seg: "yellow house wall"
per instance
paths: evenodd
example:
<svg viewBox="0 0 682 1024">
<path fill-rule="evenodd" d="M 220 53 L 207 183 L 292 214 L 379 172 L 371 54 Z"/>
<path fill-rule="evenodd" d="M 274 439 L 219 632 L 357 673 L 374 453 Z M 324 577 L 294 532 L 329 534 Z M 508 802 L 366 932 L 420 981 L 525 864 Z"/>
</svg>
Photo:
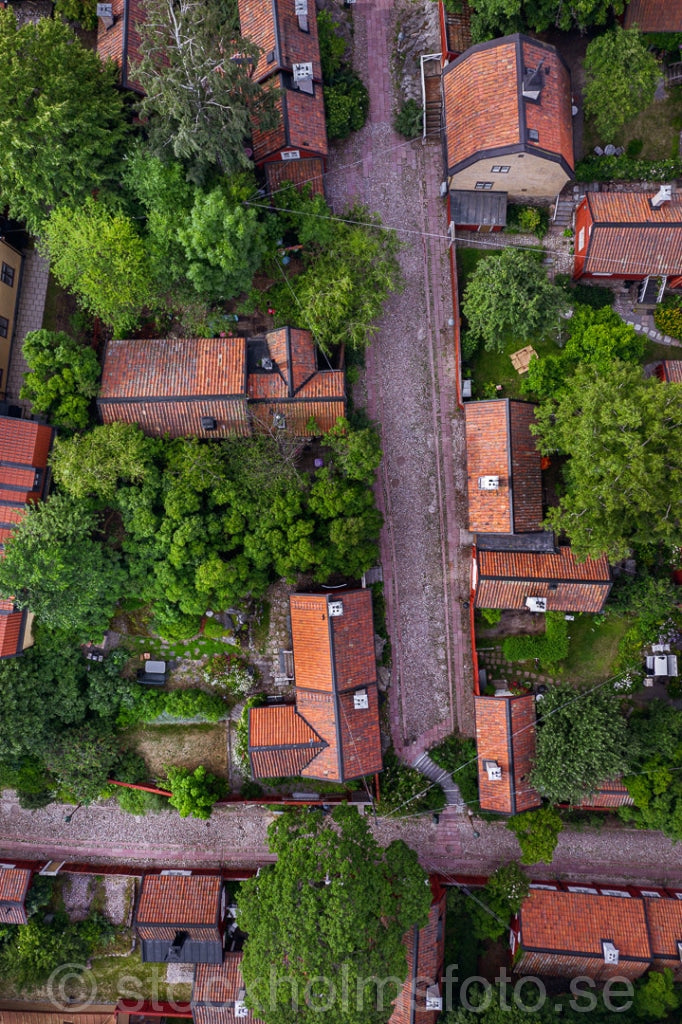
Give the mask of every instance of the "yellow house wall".
<svg viewBox="0 0 682 1024">
<path fill-rule="evenodd" d="M 531 153 L 514 153 L 480 160 L 449 177 L 449 188 L 461 190 L 473 190 L 478 181 L 492 182 L 493 186 L 492 191 L 507 192 L 511 200 L 521 202 L 530 199 L 554 199 L 569 179 L 561 165 Z M 491 173 L 492 165 L 508 165 L 512 169 L 507 173 Z"/>
<path fill-rule="evenodd" d="M 4 240 L 0 244 L 0 264 L 4 263 L 13 268 L 14 272 L 14 279 L 12 287 L 0 280 L 0 316 L 9 320 L 6 337 L 0 337 L 0 396 L 4 397 L 6 392 L 11 342 L 14 330 L 21 266 L 21 254 Z"/>
</svg>

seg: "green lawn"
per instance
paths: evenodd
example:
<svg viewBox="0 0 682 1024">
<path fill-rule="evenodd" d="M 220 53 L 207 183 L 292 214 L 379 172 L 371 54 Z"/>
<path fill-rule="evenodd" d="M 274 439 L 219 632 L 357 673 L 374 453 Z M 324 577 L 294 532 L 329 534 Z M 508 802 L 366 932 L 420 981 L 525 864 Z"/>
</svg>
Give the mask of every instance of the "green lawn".
<svg viewBox="0 0 682 1024">
<path fill-rule="evenodd" d="M 673 86 L 667 99 L 652 102 L 647 108 L 625 125 L 619 134 L 616 143 L 625 147 L 633 140 L 640 140 L 644 143 L 638 158 L 650 160 L 661 160 L 679 157 L 679 139 L 682 126 L 682 88 Z"/>
<path fill-rule="evenodd" d="M 555 340 L 550 337 L 538 340 L 532 337 L 519 339 L 515 337 L 505 343 L 502 352 L 487 351 L 480 344 L 473 357 L 465 361 L 469 369 L 464 370 L 464 376 L 470 374 L 473 380 L 474 397 L 478 398 L 497 397 L 523 398 L 521 387 L 524 376 L 518 374 L 511 362 L 511 354 L 531 343 L 539 358 L 559 352 Z M 502 391 L 494 391 L 494 385 L 502 384 Z"/>
<path fill-rule="evenodd" d="M 167 964 L 142 963 L 138 948 L 131 955 L 123 957 L 97 957 L 92 960 L 92 967 L 87 979 L 95 982 L 98 1002 L 114 1002 L 121 998 L 154 998 L 179 1002 L 190 1001 L 192 984 L 168 984 L 166 980 Z"/>
<path fill-rule="evenodd" d="M 617 656 L 619 642 L 633 623 L 633 617 L 611 611 L 604 617 L 587 614 L 577 615 L 574 621 L 569 623 L 570 646 L 568 656 L 555 673 L 571 682 L 590 684 L 606 679 L 611 675 L 613 666 Z"/>
</svg>

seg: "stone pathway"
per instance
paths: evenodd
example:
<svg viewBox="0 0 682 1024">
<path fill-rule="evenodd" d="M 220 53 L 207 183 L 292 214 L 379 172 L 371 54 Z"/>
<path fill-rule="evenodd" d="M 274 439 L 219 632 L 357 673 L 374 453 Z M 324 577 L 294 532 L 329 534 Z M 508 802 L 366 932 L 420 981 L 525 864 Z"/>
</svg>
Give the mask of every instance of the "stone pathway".
<svg viewBox="0 0 682 1024">
<path fill-rule="evenodd" d="M 42 327 L 49 272 L 49 263 L 34 250 L 30 250 L 25 256 L 16 325 L 16 331 L 12 347 L 10 365 L 7 384 L 7 398 L 30 412 L 30 403 L 19 400 L 19 393 L 28 368 L 22 353 L 22 346 L 26 334 Z"/>
<path fill-rule="evenodd" d="M 377 502 L 385 517 L 381 546 L 388 625 L 393 654 L 392 681 L 389 693 L 391 729 L 396 750 L 410 763 L 457 726 L 471 736 L 474 726 L 468 613 L 460 607 L 469 595 L 470 549 L 460 546 L 459 524 L 466 521 L 466 488 L 463 419 L 456 402 L 456 364 L 451 321 L 453 313 L 444 206 L 439 194 L 443 160 L 438 143 L 407 142 L 392 130 L 393 94 L 391 49 L 396 33 L 394 0 L 360 1 L 353 6 L 355 64 L 370 92 L 370 116 L 364 129 L 333 149 L 326 181 L 327 194 L 336 213 L 359 201 L 397 230 L 404 245 L 400 258 L 405 280 L 404 292 L 389 297 L 378 333 L 367 353 L 364 392 L 358 396 L 381 426 L 383 454 L 377 485 Z"/>
<path fill-rule="evenodd" d="M 464 812 L 465 806 L 460 791 L 451 774 L 436 764 L 425 752 L 414 762 L 413 767 L 427 778 L 440 786 L 445 794 L 447 805 L 453 807 L 459 812 Z"/>
</svg>

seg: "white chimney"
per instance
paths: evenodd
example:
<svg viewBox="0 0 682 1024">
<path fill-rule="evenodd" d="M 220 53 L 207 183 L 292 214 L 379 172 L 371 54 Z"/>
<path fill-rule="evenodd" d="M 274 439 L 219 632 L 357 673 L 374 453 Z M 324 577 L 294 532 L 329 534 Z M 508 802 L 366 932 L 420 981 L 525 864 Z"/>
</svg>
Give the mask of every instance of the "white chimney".
<svg viewBox="0 0 682 1024">
<path fill-rule="evenodd" d="M 604 963 L 606 964 L 617 965 L 619 962 L 619 951 L 613 943 L 613 942 L 602 940 L 603 955 Z"/>
<path fill-rule="evenodd" d="M 488 760 L 483 760 L 483 767 L 486 772 L 489 780 L 492 781 L 499 781 L 502 777 L 502 768 L 498 765 L 496 761 Z"/>
<path fill-rule="evenodd" d="M 478 478 L 478 487 L 482 490 L 488 490 L 490 491 L 499 489 L 499 476 L 483 476 Z"/>
<path fill-rule="evenodd" d="M 96 8 L 96 14 L 103 22 L 107 29 L 111 28 L 114 24 L 115 20 L 113 16 L 112 5 L 111 3 L 97 3 Z"/>
<path fill-rule="evenodd" d="M 652 208 L 657 209 L 661 207 L 666 202 L 670 202 L 672 199 L 672 185 L 666 184 L 660 186 L 658 193 L 653 197 L 652 197 L 650 201 Z"/>
</svg>

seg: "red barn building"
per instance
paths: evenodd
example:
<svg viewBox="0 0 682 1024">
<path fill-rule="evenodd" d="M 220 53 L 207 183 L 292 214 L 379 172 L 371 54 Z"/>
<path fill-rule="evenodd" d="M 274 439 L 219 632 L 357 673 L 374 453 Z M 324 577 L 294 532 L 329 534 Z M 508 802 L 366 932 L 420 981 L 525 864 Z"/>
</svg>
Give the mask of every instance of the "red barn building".
<svg viewBox="0 0 682 1024">
<path fill-rule="evenodd" d="M 599 613 L 603 608 L 612 586 L 610 569 L 606 555 L 596 559 L 588 558 L 583 562 L 577 562 L 569 546 L 560 546 L 553 551 L 536 552 L 474 549 L 472 576 L 476 607 L 543 612 L 550 611 Z"/>
<path fill-rule="evenodd" d="M 31 870 L 12 867 L 2 867 L 0 871 L 0 924 L 26 924 L 28 920 L 25 907 L 25 901 L 32 875 Z"/>
<path fill-rule="evenodd" d="M 432 901 L 427 924 L 421 929 L 415 926 L 407 932 L 403 939 L 407 954 L 408 976 L 396 1001 L 388 1024 L 435 1024 L 442 1009 L 441 982 L 444 967 L 445 935 L 446 891 L 433 876 L 430 880 L 432 892 Z"/>
<path fill-rule="evenodd" d="M 518 696 L 475 696 L 477 754 L 480 809 L 509 815 L 539 807 L 541 803 L 540 795 L 530 785 L 529 778 L 535 755 L 536 743 L 536 712 L 534 694 Z"/>
<path fill-rule="evenodd" d="M 143 877 L 135 915 L 135 926 L 141 942 L 141 958 L 143 962 L 170 963 L 221 963 L 223 958 L 223 940 L 225 909 L 225 894 L 222 880 L 215 876 L 187 874 L 183 875 L 172 873 L 148 874 Z"/>
<path fill-rule="evenodd" d="M 296 704 L 251 708 L 249 712 L 249 752 L 252 774 L 257 778 L 301 775 L 306 778 L 341 782 L 382 771 L 382 761 L 371 592 L 364 589 L 333 594 L 295 594 L 290 597 L 290 607 L 296 692 Z"/>
<path fill-rule="evenodd" d="M 324 195 L 324 176 L 326 157 L 328 152 L 315 0 L 238 0 L 241 35 L 261 49 L 261 55 L 254 71 L 254 78 L 266 88 L 275 91 L 279 123 L 274 129 L 265 131 L 254 123 L 252 137 L 255 165 L 263 167 L 269 192 L 276 192 L 284 181 L 299 185 L 309 182 L 314 192 Z"/>
</svg>

